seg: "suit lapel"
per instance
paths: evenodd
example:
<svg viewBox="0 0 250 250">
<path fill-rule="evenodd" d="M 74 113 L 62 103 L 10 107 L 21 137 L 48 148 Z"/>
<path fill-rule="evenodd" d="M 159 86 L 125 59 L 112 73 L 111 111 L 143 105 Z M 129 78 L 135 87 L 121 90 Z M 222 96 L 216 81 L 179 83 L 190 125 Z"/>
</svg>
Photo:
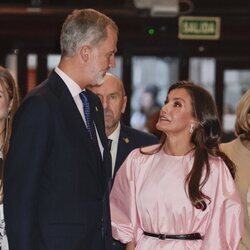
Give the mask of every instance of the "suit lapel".
<svg viewBox="0 0 250 250">
<path fill-rule="evenodd" d="M 94 97 L 92 91 L 86 90 L 89 94 L 90 100 L 90 104 L 92 116 L 94 120 L 95 125 L 98 132 L 99 137 L 101 141 L 103 147 L 107 146 L 106 145 L 106 140 L 107 140 L 106 136 L 104 132 L 105 131 L 104 124 L 103 112 L 101 104 L 96 101 L 98 100 L 94 98 L 99 98 L 95 96 Z"/>
<path fill-rule="evenodd" d="M 104 179 L 105 180 L 107 185 L 107 183 L 111 178 L 111 156 L 108 147 L 107 138 L 105 132 L 104 121 L 104 117 L 102 105 L 98 97 L 92 92 L 88 90 L 85 90 L 89 93 L 91 108 L 92 116 L 94 120 L 95 125 L 100 139 L 103 147 L 103 158 L 102 171 Z"/>
<path fill-rule="evenodd" d="M 85 124 L 73 98 L 64 82 L 62 80 L 56 73 L 52 72 L 49 81 L 51 88 L 53 92 L 58 98 L 59 103 L 58 107 L 58 111 L 60 114 L 60 116 L 63 120 L 61 125 L 66 127 L 64 128 L 65 134 L 62 136 L 67 136 L 70 143 L 75 146 L 79 152 L 79 157 L 86 157 L 86 160 L 89 161 L 88 167 L 90 168 L 94 175 L 99 176 L 99 180 L 96 185 L 99 186 L 103 181 L 103 175 L 100 169 L 102 164 L 101 161 L 97 161 L 95 148 L 92 142 Z"/>
<path fill-rule="evenodd" d="M 116 161 L 115 165 L 114 174 L 114 176 L 131 150 L 131 139 L 129 134 L 127 132 L 126 134 L 126 129 L 121 123 L 121 128 L 119 137 L 117 153 Z"/>
<path fill-rule="evenodd" d="M 86 141 L 88 133 L 87 129 L 79 111 L 70 92 L 65 84 L 61 79 L 61 78 L 55 73 L 51 75 L 52 79 L 50 82 L 51 86 L 52 86 L 52 90 L 56 96 L 57 96 L 59 101 L 59 105 L 60 105 L 58 110 L 61 114 L 67 127 L 71 132 L 70 131 L 71 136 L 78 137 L 83 141 Z"/>
</svg>

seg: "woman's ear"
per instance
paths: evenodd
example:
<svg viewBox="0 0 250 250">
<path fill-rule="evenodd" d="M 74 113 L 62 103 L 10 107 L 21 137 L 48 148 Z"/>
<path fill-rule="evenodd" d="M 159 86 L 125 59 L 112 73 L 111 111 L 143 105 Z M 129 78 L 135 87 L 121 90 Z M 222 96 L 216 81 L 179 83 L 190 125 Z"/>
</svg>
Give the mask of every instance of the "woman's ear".
<svg viewBox="0 0 250 250">
<path fill-rule="evenodd" d="M 195 127 L 193 122 L 192 124 L 191 122 L 190 127 L 190 131 L 189 129 L 190 134 L 192 134 L 194 130 Z"/>
<path fill-rule="evenodd" d="M 197 122 L 199 121 L 193 120 L 190 122 L 190 128 L 189 131 L 191 135 L 197 127 L 199 123 Z"/>
<path fill-rule="evenodd" d="M 13 99 L 11 99 L 9 103 L 8 110 L 8 115 L 11 110 L 13 105 Z"/>
</svg>

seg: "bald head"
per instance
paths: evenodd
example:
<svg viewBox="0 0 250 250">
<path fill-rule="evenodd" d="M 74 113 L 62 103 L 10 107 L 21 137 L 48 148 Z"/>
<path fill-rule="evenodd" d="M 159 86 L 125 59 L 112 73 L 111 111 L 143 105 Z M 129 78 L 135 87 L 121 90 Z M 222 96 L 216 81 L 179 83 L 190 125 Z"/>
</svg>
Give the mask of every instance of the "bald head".
<svg viewBox="0 0 250 250">
<path fill-rule="evenodd" d="M 108 87 L 106 86 L 112 87 L 112 85 L 118 85 L 116 86 L 117 90 L 120 89 L 119 91 L 119 93 L 120 91 L 123 96 L 127 95 L 125 93 L 125 89 L 123 83 L 116 75 L 109 73 L 108 72 L 105 76 L 104 81 L 102 85 L 102 87 L 105 83 L 106 87 Z"/>
<path fill-rule="evenodd" d="M 107 136 L 108 136 L 114 132 L 114 131 L 117 127 L 121 118 L 121 116 L 125 111 L 127 101 L 127 97 L 125 96 L 125 92 L 123 82 L 116 76 L 112 74 L 108 73 L 105 76 L 103 84 L 101 85 L 91 87 L 91 91 L 98 95 L 102 103 L 104 110 L 105 128 Z"/>
</svg>

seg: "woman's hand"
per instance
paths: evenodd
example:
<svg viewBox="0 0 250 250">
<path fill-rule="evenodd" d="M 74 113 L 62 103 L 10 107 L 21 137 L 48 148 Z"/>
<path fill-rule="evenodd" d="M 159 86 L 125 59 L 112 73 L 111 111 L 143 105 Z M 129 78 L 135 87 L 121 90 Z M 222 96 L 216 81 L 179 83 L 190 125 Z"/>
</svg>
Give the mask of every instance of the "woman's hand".
<svg viewBox="0 0 250 250">
<path fill-rule="evenodd" d="M 124 250 L 135 250 L 135 248 L 133 242 L 129 242 L 126 246 L 126 249 Z"/>
</svg>

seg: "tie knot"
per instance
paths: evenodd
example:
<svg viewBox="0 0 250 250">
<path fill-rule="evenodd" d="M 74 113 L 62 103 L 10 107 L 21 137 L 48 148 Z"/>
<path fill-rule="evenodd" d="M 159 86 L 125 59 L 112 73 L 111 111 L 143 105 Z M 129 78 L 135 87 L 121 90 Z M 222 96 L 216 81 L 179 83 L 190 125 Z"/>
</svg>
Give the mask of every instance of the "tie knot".
<svg viewBox="0 0 250 250">
<path fill-rule="evenodd" d="M 82 91 L 79 95 L 83 103 L 84 103 L 88 102 L 88 98 L 87 93 L 86 91 Z"/>
</svg>

